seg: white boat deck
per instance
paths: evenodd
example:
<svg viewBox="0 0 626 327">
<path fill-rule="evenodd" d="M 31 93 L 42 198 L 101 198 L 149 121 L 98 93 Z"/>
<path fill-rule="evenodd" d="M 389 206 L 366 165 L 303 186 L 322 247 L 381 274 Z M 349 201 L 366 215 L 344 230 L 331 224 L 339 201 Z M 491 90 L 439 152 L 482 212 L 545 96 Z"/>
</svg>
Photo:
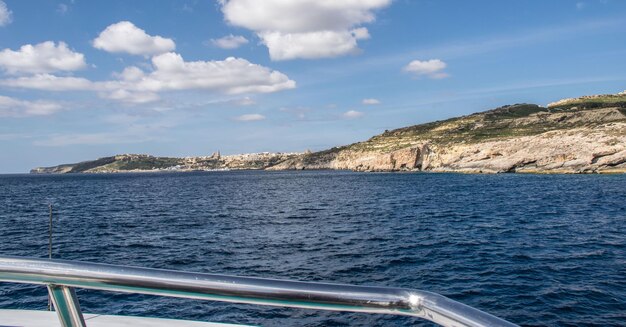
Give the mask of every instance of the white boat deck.
<svg viewBox="0 0 626 327">
<path fill-rule="evenodd" d="M 170 319 L 152 318 L 125 316 L 103 315 L 85 313 L 84 318 L 88 327 L 120 327 L 124 326 L 145 327 L 240 327 L 245 325 L 226 324 Z M 56 312 L 27 310 L 0 310 L 0 327 L 60 327 L 61 325 L 57 316 Z"/>
</svg>

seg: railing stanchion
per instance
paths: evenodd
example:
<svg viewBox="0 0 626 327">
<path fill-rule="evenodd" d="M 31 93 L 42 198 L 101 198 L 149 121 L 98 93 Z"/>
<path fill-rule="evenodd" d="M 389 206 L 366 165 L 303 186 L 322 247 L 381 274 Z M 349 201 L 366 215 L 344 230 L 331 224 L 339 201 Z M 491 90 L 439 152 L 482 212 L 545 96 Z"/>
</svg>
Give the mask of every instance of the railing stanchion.
<svg viewBox="0 0 626 327">
<path fill-rule="evenodd" d="M 74 288 L 66 286 L 54 285 L 47 285 L 49 294 L 62 327 L 86 327 L 86 326 L 76 294 Z"/>
</svg>

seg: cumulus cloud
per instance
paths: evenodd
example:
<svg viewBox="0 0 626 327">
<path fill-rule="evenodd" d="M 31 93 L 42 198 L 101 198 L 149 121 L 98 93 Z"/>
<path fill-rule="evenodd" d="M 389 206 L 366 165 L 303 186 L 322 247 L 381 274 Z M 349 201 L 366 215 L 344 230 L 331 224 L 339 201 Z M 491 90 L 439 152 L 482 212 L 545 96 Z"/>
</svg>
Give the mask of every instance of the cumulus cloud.
<svg viewBox="0 0 626 327">
<path fill-rule="evenodd" d="M 295 82 L 291 80 L 284 74 L 256 64 L 251 63 L 245 59 L 230 57 L 222 61 L 201 61 L 187 62 L 183 60 L 182 56 L 176 53 L 165 53 L 152 58 L 152 64 L 155 70 L 150 73 L 144 73 L 137 68 L 133 68 L 132 76 L 123 78 L 119 83 L 121 88 L 144 92 L 152 92 L 197 89 L 215 90 L 229 94 L 252 93 L 268 93 L 296 87 Z M 108 87 L 116 87 L 114 82 Z"/>
<path fill-rule="evenodd" d="M 262 30 L 272 30 L 288 32 L 306 32 L 318 30 L 336 30 L 347 29 L 358 24 L 374 22 L 375 17 L 372 11 L 390 5 L 391 0 L 347 0 L 343 1 L 329 0 L 294 0 L 290 1 L 278 0 L 266 0 L 261 3 L 257 0 L 221 0 L 222 10 L 226 19 L 229 23 L 257 31 Z"/>
<path fill-rule="evenodd" d="M 226 21 L 230 24 L 254 30 L 268 48 L 272 60 L 284 60 L 300 58 L 310 59 L 315 58 L 334 57 L 354 53 L 359 51 L 357 41 L 369 38 L 369 34 L 366 28 L 358 26 L 367 23 L 372 23 L 375 19 L 374 11 L 388 6 L 392 0 L 348 0 L 344 1 L 328 0 L 295 0 L 291 1 L 277 0 L 258 1 L 254 0 L 220 0 L 221 7 Z"/>
<path fill-rule="evenodd" d="M 12 21 L 12 11 L 10 11 L 5 3 L 5 2 L 0 0 L 0 27 L 5 26 L 11 23 Z"/>
<path fill-rule="evenodd" d="M 357 40 L 368 38 L 369 34 L 362 28 L 349 31 L 320 31 L 300 33 L 263 32 L 259 33 L 263 43 L 267 46 L 272 60 L 287 60 L 300 58 L 305 59 L 312 59 L 330 57 L 334 57 L 359 52 Z"/>
<path fill-rule="evenodd" d="M 404 71 L 411 73 L 415 76 L 419 77 L 426 76 L 430 78 L 437 79 L 445 78 L 449 76 L 449 75 L 443 71 L 447 67 L 446 63 L 438 59 L 425 60 L 427 61 L 414 60 L 404 67 Z"/>
<path fill-rule="evenodd" d="M 364 113 L 362 112 L 357 111 L 353 110 L 348 110 L 350 111 L 345 112 L 342 116 L 347 119 L 355 119 L 364 116 Z"/>
<path fill-rule="evenodd" d="M 362 100 L 362 104 L 367 105 L 376 105 L 381 104 L 381 101 L 377 99 L 373 98 L 367 98 Z"/>
<path fill-rule="evenodd" d="M 59 111 L 62 110 L 62 106 L 57 103 L 49 101 L 30 101 L 22 100 L 0 95 L 0 117 L 18 117 L 41 116 L 50 115 Z"/>
<path fill-rule="evenodd" d="M 248 43 L 250 42 L 244 37 L 242 36 L 235 36 L 231 34 L 218 39 L 211 39 L 211 43 L 216 46 L 223 49 L 235 49 L 239 47 Z"/>
<path fill-rule="evenodd" d="M 152 71 L 146 72 L 137 67 L 128 67 L 120 73 L 114 75 L 115 79 L 107 81 L 95 82 L 83 78 L 71 77 L 61 77 L 48 74 L 40 74 L 32 76 L 0 80 L 0 85 L 12 87 L 53 91 L 97 91 L 104 98 L 130 103 L 145 103 L 159 100 L 159 92 L 191 90 L 205 90 L 231 94 L 258 93 L 268 93 L 295 88 L 296 83 L 281 72 L 275 71 L 263 66 L 251 63 L 244 59 L 230 57 L 221 61 L 200 61 L 186 62 L 178 53 L 165 53 L 152 58 Z"/>
<path fill-rule="evenodd" d="M 21 46 L 19 50 L 15 51 L 8 49 L 0 50 L 0 67 L 10 74 L 29 73 L 47 73 L 57 71 L 72 71 L 82 69 L 86 67 L 85 59 L 83 54 L 75 52 L 68 48 L 67 44 L 63 42 L 56 44 L 52 40 L 34 45 L 28 44 Z"/>
<path fill-rule="evenodd" d="M 241 115 L 234 118 L 235 120 L 244 122 L 259 121 L 266 119 L 266 117 L 260 114 L 243 114 L 245 115 Z"/>
<path fill-rule="evenodd" d="M 127 53 L 135 55 L 139 55 L 150 56 L 164 53 L 175 50 L 175 42 L 171 39 L 158 36 L 150 36 L 143 30 L 137 27 L 132 23 L 128 21 L 122 21 L 109 26 L 103 31 L 99 35 L 92 43 L 95 48 L 109 52 L 118 53 Z"/>
</svg>

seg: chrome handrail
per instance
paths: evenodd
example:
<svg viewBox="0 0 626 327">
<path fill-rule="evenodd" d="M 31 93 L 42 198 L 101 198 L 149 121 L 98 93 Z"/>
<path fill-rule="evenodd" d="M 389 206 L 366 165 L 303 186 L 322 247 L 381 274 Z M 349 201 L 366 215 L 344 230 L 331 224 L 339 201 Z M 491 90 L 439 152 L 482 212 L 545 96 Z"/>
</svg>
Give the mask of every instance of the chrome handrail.
<svg viewBox="0 0 626 327">
<path fill-rule="evenodd" d="M 0 281 L 22 283 L 47 285 L 60 320 L 63 326 L 85 326 L 73 287 L 80 288 L 209 300 L 240 303 L 314 309 L 404 315 L 420 317 L 444 326 L 517 326 L 506 321 L 438 294 L 424 291 L 401 288 L 371 287 L 336 284 L 304 282 L 283 280 L 210 274 L 71 261 L 0 256 Z"/>
</svg>

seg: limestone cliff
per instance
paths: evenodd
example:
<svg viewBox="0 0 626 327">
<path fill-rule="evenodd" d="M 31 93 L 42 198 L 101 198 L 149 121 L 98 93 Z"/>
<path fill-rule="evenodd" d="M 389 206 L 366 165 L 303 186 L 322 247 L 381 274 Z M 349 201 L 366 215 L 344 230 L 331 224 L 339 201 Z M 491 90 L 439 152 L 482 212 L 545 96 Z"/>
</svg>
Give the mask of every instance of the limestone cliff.
<svg viewBox="0 0 626 327">
<path fill-rule="evenodd" d="M 547 108 L 535 105 L 523 104 L 502 107 L 494 110 L 446 120 L 388 131 L 363 142 L 319 152 L 307 154 L 288 160 L 269 168 L 273 170 L 296 169 L 344 169 L 360 171 L 421 171 L 487 173 L 516 172 L 551 173 L 611 173 L 626 172 L 626 94 L 567 99 L 551 104 Z"/>
</svg>

